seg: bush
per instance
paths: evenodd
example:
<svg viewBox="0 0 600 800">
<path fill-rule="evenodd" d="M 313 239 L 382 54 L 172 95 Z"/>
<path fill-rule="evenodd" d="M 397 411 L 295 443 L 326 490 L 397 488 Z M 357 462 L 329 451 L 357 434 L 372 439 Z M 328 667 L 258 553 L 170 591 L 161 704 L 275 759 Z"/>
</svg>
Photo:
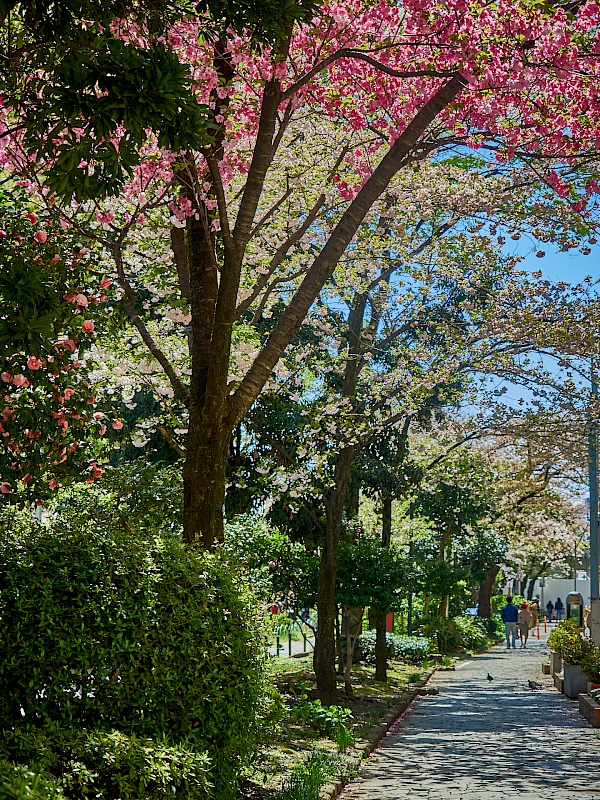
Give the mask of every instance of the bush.
<svg viewBox="0 0 600 800">
<path fill-rule="evenodd" d="M 501 610 L 506 604 L 507 595 L 500 594 L 492 596 L 492 610 L 495 611 Z M 514 604 L 519 607 L 526 601 L 524 596 L 520 595 L 511 596 Z"/>
<path fill-rule="evenodd" d="M 419 636 L 405 636 L 386 633 L 387 653 L 389 659 L 398 659 L 413 664 L 420 664 L 427 658 L 430 648 L 430 640 Z M 375 663 L 376 630 L 363 632 L 357 640 L 357 656 L 371 665 Z"/>
<path fill-rule="evenodd" d="M 591 683 L 600 683 L 600 648 L 595 646 L 594 645 L 584 657 L 581 663 L 582 670 Z"/>
<path fill-rule="evenodd" d="M 558 623 L 549 636 L 547 642 L 549 648 L 557 653 L 566 663 L 574 665 L 581 665 L 587 658 L 592 656 L 595 649 L 593 643 L 588 640 L 583 639 L 576 623 L 573 620 L 567 619 Z"/>
<path fill-rule="evenodd" d="M 5 516 L 4 530 L 0 534 L 0 692 L 0 724 L 6 728 L 36 727 L 40 720 L 57 722 L 58 726 L 105 730 L 118 729 L 137 736 L 186 742 L 197 751 L 209 753 L 216 798 L 233 797 L 241 766 L 255 752 L 270 706 L 263 676 L 265 640 L 258 626 L 253 600 L 238 572 L 220 556 L 185 550 L 174 535 L 140 535 L 111 528 L 67 522 L 61 517 L 51 525 L 20 522 L 13 514 Z"/>
<path fill-rule="evenodd" d="M 64 800 L 64 795 L 55 780 L 39 771 L 24 765 L 16 765 L 0 759 L 0 800 Z"/>
<path fill-rule="evenodd" d="M 437 641 L 437 645 L 440 653 L 458 652 L 462 650 L 468 650 L 478 652 L 483 650 L 490 646 L 491 642 L 487 632 L 486 619 L 470 616 L 468 617 L 444 618 L 431 621 L 422 626 L 421 630 L 423 634 Z"/>
<path fill-rule="evenodd" d="M 301 701 L 294 707 L 293 712 L 296 719 L 313 727 L 320 732 L 327 736 L 331 736 L 340 728 L 345 727 L 345 723 L 352 717 L 352 712 L 348 709 L 337 705 L 323 706 L 320 700 L 308 701 L 306 695 L 302 695 Z"/>
<path fill-rule="evenodd" d="M 210 773 L 208 756 L 184 745 L 171 745 L 165 740 L 160 742 L 115 731 L 110 732 L 61 729 L 53 722 L 41 728 L 2 732 L 0 751 L 4 757 L 34 764 L 52 777 L 68 798 L 102 798 L 106 800 L 165 800 L 175 795 L 182 800 L 199 800 L 210 797 Z"/>
</svg>

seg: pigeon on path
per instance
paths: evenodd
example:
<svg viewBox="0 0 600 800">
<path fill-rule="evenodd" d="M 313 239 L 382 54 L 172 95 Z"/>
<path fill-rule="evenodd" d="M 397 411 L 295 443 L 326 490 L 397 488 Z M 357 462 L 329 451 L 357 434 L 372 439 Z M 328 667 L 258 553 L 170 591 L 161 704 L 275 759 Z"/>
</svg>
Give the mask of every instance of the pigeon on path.
<svg viewBox="0 0 600 800">
<path fill-rule="evenodd" d="M 543 684 L 537 681 L 529 680 L 528 683 L 529 688 L 533 691 L 537 690 L 541 690 L 543 688 Z"/>
<path fill-rule="evenodd" d="M 490 676 L 492 675 L 488 673 L 487 676 L 487 680 L 490 681 L 494 680 L 493 676 Z"/>
</svg>

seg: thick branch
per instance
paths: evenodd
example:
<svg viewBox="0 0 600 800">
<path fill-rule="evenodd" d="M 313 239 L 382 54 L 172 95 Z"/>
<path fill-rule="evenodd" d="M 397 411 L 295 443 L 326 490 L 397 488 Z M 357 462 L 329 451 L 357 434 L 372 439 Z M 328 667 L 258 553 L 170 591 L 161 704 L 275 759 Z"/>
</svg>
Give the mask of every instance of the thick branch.
<svg viewBox="0 0 600 800">
<path fill-rule="evenodd" d="M 383 193 L 396 173 L 401 169 L 415 144 L 434 119 L 447 107 L 464 88 L 466 81 L 460 74 L 456 74 L 451 80 L 444 84 L 422 108 L 391 147 L 343 215 L 325 246 L 314 262 L 307 275 L 247 374 L 230 400 L 229 421 L 232 425 L 244 416 L 262 389 L 282 353 L 298 329 L 322 287 L 332 275 L 336 266 L 372 205 Z"/>
</svg>

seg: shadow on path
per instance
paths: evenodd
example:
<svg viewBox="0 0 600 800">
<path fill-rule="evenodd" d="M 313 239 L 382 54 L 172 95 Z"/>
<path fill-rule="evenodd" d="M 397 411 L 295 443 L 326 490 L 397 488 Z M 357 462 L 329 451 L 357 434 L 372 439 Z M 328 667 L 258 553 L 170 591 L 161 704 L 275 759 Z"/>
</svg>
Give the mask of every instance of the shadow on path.
<svg viewBox="0 0 600 800">
<path fill-rule="evenodd" d="M 547 653 L 544 641 L 534 641 L 527 649 L 508 652 L 499 648 L 474 659 L 455 672 L 437 673 L 434 683 L 441 694 L 417 699 L 413 709 L 385 739 L 357 781 L 344 792 L 344 800 L 404 800 L 410 798 L 428 798 L 432 800 L 489 800 L 505 798 L 524 800 L 600 800 L 600 741 L 595 731 L 579 716 L 576 703 L 557 694 L 548 678 L 544 679 L 545 690 L 532 692 L 527 686 L 528 678 L 540 679 L 541 663 Z M 491 683 L 486 678 L 488 672 L 495 678 Z"/>
</svg>

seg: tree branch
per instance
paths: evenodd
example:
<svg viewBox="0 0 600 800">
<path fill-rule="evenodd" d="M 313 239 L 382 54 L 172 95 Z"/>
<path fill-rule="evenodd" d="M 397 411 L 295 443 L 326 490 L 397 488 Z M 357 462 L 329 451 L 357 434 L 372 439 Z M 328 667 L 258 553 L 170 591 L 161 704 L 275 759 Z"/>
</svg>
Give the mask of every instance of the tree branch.
<svg viewBox="0 0 600 800">
<path fill-rule="evenodd" d="M 458 72 L 452 79 L 441 86 L 415 116 L 391 147 L 342 216 L 331 236 L 314 262 L 298 290 L 283 313 L 278 323 L 248 372 L 229 401 L 228 422 L 233 424 L 243 417 L 258 395 L 268 379 L 274 366 L 298 329 L 321 288 L 332 275 L 338 263 L 370 208 L 385 190 L 396 173 L 403 167 L 413 148 L 430 124 L 456 97 L 465 87 L 466 81 Z"/>
</svg>

